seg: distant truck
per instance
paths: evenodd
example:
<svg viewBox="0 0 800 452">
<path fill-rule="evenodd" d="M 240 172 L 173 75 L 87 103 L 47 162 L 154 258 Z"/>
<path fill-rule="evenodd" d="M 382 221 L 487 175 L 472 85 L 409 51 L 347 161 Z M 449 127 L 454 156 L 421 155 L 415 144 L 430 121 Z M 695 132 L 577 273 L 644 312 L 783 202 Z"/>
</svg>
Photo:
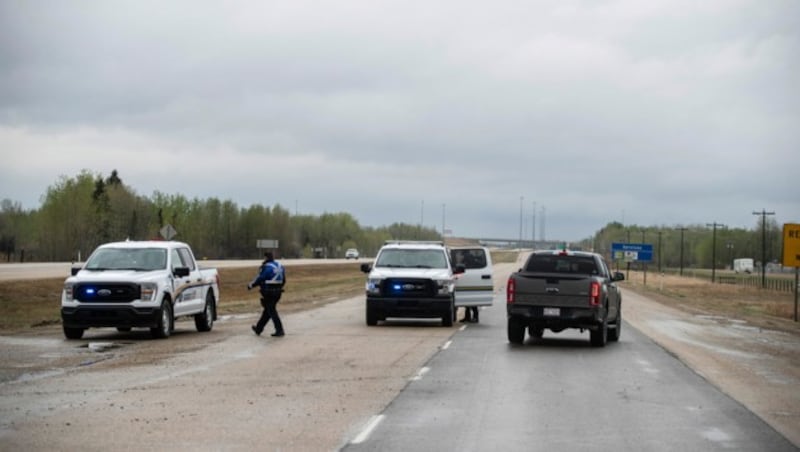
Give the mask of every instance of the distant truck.
<svg viewBox="0 0 800 452">
<path fill-rule="evenodd" d="M 752 258 L 740 258 L 733 261 L 733 269 L 735 273 L 753 273 L 754 269 L 754 262 Z"/>
<path fill-rule="evenodd" d="M 217 317 L 217 307 L 219 299 L 219 277 L 216 269 L 199 269 L 189 245 L 174 241 L 126 241 L 101 245 L 93 252 L 84 265 L 72 267 L 72 275 L 65 280 L 61 304 L 61 313 L 64 336 L 69 339 L 80 339 L 88 327 L 115 327 L 119 331 L 129 331 L 135 327 L 149 328 L 153 338 L 167 338 L 174 329 L 174 318 L 193 315 L 197 331 L 210 332 Z"/>
<path fill-rule="evenodd" d="M 604 347 L 608 340 L 619 341 L 622 324 L 621 293 L 615 282 L 624 280 L 624 274 L 618 272 L 612 273 L 602 257 L 595 253 L 562 250 L 558 251 L 536 251 L 529 256 L 524 267 L 511 275 L 507 283 L 507 334 L 510 343 L 519 344 L 524 342 L 526 328 L 532 338 L 541 338 L 545 328 L 557 333 L 567 328 L 575 328 L 590 331 L 590 341 L 593 346 Z"/>
</svg>

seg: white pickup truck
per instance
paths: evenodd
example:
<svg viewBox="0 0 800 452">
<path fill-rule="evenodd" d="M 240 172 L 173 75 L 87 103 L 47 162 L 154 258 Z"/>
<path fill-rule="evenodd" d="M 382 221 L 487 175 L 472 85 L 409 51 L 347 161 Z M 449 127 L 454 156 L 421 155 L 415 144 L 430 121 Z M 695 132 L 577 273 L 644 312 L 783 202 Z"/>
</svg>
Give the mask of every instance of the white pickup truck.
<svg viewBox="0 0 800 452">
<path fill-rule="evenodd" d="M 174 329 L 175 318 L 183 316 L 193 316 L 197 330 L 203 332 L 210 331 L 217 316 L 217 305 L 219 298 L 219 277 L 216 269 L 200 269 L 189 246 L 185 243 L 172 241 L 128 241 L 104 244 L 97 248 L 82 266 L 73 267 L 71 276 L 66 279 L 62 293 L 61 312 L 64 335 L 69 339 L 80 339 L 88 327 L 115 327 L 120 331 L 129 331 L 135 327 L 150 328 L 151 335 L 156 338 L 167 338 Z"/>
</svg>

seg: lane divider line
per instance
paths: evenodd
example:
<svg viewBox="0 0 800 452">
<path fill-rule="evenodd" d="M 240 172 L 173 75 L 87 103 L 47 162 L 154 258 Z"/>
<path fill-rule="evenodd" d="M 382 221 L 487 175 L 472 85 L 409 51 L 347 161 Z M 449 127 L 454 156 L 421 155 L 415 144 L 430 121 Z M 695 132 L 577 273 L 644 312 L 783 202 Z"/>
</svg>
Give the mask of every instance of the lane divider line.
<svg viewBox="0 0 800 452">
<path fill-rule="evenodd" d="M 422 367 L 417 373 L 414 377 L 411 378 L 411 381 L 418 381 L 422 379 L 422 377 L 431 369 L 428 367 Z"/>
<path fill-rule="evenodd" d="M 386 415 L 380 414 L 373 417 L 357 437 L 352 440 L 350 444 L 360 444 L 367 440 L 370 435 L 374 430 L 382 421 Z"/>
<path fill-rule="evenodd" d="M 442 346 L 442 350 L 447 350 L 450 346 L 452 344 L 452 340 L 449 340 Z"/>
</svg>

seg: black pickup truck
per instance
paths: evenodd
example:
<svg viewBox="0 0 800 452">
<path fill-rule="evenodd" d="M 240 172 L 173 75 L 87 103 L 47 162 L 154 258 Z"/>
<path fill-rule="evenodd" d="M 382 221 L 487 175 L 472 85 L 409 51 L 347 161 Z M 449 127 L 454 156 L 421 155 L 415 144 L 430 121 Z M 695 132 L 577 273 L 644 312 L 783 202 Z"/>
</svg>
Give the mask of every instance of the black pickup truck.
<svg viewBox="0 0 800 452">
<path fill-rule="evenodd" d="M 564 251 L 536 251 L 530 255 L 524 267 L 510 276 L 507 285 L 507 330 L 509 343 L 518 344 L 524 343 L 526 327 L 531 337 L 541 338 L 546 328 L 556 333 L 568 328 L 575 328 L 589 331 L 592 346 L 603 347 L 608 340 L 619 341 L 622 324 L 621 295 L 615 282 L 624 280 L 624 274 L 617 272 L 612 274 L 602 257 L 595 253 L 562 250 Z"/>
</svg>

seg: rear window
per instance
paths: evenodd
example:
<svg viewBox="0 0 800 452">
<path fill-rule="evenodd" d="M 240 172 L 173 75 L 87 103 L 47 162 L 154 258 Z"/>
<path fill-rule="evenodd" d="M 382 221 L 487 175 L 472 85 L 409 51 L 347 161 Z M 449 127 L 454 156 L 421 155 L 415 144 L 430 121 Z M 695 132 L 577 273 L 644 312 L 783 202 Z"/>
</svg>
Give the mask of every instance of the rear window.
<svg viewBox="0 0 800 452">
<path fill-rule="evenodd" d="M 582 274 L 595 275 L 599 274 L 594 258 L 589 256 L 551 255 L 531 255 L 525 267 L 525 271 L 533 272 L 556 273 Z"/>
<path fill-rule="evenodd" d="M 467 270 L 485 268 L 487 265 L 486 255 L 483 249 L 453 249 L 451 252 L 451 259 L 454 265 L 463 264 Z"/>
</svg>

